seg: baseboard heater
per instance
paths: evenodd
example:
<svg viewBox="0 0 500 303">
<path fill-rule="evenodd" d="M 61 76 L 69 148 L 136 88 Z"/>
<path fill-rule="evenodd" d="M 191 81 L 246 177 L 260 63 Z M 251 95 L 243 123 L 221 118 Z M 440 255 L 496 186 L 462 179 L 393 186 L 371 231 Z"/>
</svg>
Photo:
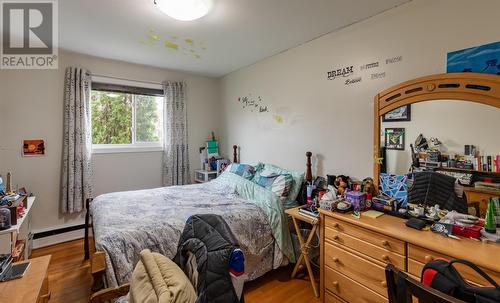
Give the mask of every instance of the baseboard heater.
<svg viewBox="0 0 500 303">
<path fill-rule="evenodd" d="M 38 239 L 52 236 L 65 233 L 82 229 L 82 231 L 85 227 L 85 224 L 79 224 L 81 225 L 76 225 L 57 229 L 41 232 L 35 233 L 33 237 L 34 239 Z"/>
</svg>

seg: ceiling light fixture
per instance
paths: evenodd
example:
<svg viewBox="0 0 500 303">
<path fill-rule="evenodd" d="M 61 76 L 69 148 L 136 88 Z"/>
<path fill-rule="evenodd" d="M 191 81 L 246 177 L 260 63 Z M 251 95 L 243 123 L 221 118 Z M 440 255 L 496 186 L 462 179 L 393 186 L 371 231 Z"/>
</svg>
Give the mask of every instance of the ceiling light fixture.
<svg viewBox="0 0 500 303">
<path fill-rule="evenodd" d="M 173 18 L 177 20 L 184 21 L 190 21 L 198 19 L 204 16 L 209 12 L 213 5 L 213 0 L 155 0 L 154 2 L 160 11 Z"/>
</svg>

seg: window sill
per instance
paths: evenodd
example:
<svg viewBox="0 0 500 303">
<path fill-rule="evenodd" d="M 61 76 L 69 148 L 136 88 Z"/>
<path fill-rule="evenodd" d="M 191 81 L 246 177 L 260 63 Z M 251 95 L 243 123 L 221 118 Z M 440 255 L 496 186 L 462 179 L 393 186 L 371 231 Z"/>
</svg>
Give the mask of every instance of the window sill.
<svg viewBox="0 0 500 303">
<path fill-rule="evenodd" d="M 118 145 L 114 146 L 110 145 L 92 145 L 92 154 L 105 154 L 128 153 L 132 153 L 155 152 L 159 152 L 163 151 L 163 147 L 159 145 L 146 146 L 122 145 Z"/>
</svg>

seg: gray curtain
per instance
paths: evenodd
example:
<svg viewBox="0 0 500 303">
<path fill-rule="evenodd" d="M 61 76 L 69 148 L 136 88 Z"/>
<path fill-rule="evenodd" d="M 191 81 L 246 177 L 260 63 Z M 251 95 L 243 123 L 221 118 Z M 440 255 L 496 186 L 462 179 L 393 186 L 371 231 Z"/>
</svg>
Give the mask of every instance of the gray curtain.
<svg viewBox="0 0 500 303">
<path fill-rule="evenodd" d="M 190 184 L 190 168 L 188 148 L 187 114 L 186 101 L 186 84 L 183 82 L 164 82 L 163 85 L 165 99 L 164 122 L 164 141 L 163 168 L 163 185 L 165 186 Z"/>
<path fill-rule="evenodd" d="M 90 73 L 84 69 L 70 67 L 66 69 L 64 88 L 64 131 L 63 154 L 62 189 L 62 213 L 74 213 L 81 212 L 84 208 L 84 203 L 86 199 L 91 197 L 92 187 L 91 140 L 90 100 L 91 80 Z"/>
</svg>

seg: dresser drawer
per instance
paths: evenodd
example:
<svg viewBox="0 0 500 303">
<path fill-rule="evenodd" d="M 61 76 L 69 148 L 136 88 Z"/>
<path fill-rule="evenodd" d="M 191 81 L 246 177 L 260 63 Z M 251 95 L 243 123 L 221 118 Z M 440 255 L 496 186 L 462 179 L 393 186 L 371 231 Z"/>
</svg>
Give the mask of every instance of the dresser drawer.
<svg viewBox="0 0 500 303">
<path fill-rule="evenodd" d="M 335 231 L 341 232 L 379 247 L 392 252 L 397 253 L 401 255 L 405 255 L 405 244 L 404 242 L 381 234 L 367 230 L 339 220 L 326 216 L 325 223 L 325 238 L 331 240 L 335 240 L 332 238 L 334 234 L 329 233 L 328 229 Z"/>
<path fill-rule="evenodd" d="M 364 303 L 387 302 L 386 298 L 378 294 L 356 282 L 344 275 L 328 267 L 325 267 L 325 288 L 330 292 L 338 296 L 348 302 Z M 340 302 L 332 299 L 332 301 L 325 300 L 325 302 Z M 324 298 L 327 298 L 326 294 Z"/>
<path fill-rule="evenodd" d="M 348 302 L 335 295 L 331 294 L 329 291 L 325 291 L 324 300 L 325 303 L 348 303 Z"/>
<path fill-rule="evenodd" d="M 369 256 L 382 262 L 386 264 L 390 263 L 401 269 L 405 269 L 405 256 L 390 251 L 381 247 L 372 244 L 354 237 L 348 234 L 326 227 L 325 230 L 325 237 L 331 241 L 339 244 L 344 245 L 356 251 Z"/>
<path fill-rule="evenodd" d="M 325 265 L 345 275 L 372 290 L 386 297 L 387 294 L 385 278 L 385 268 L 366 258 L 362 258 L 355 255 L 340 247 L 329 243 L 325 243 Z"/>
<path fill-rule="evenodd" d="M 425 264 L 433 260 L 440 258 L 450 260 L 455 258 L 445 255 L 410 244 L 409 243 L 408 252 L 408 272 L 418 277 L 421 277 L 421 272 Z M 474 283 L 481 285 L 489 286 L 489 283 L 472 269 L 464 265 L 460 264 L 456 264 L 455 266 L 461 275 L 466 279 Z M 500 282 L 500 274 L 486 269 L 482 269 L 499 284 Z"/>
</svg>

